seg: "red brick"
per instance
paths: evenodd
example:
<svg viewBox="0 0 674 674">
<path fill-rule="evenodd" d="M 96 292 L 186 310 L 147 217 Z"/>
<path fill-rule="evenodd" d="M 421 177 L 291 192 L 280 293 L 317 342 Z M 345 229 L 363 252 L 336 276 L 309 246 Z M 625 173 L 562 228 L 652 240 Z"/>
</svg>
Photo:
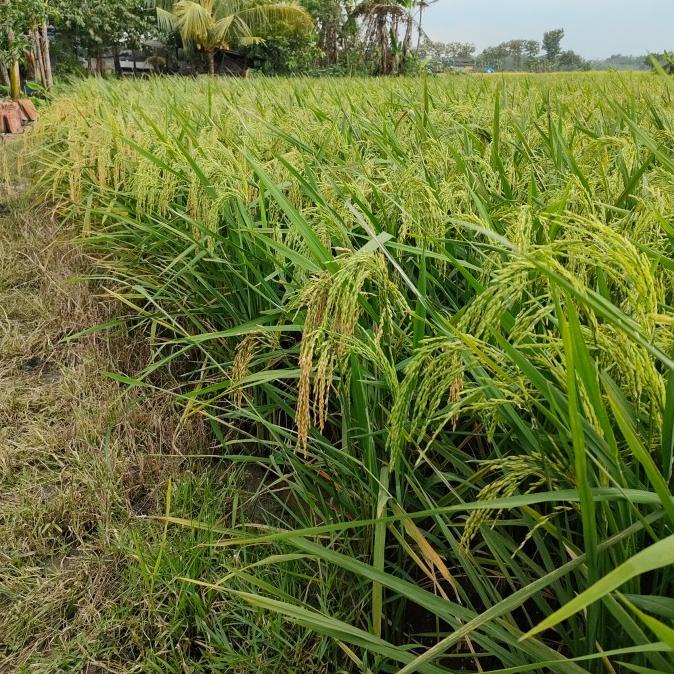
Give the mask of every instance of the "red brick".
<svg viewBox="0 0 674 674">
<path fill-rule="evenodd" d="M 37 120 L 38 116 L 37 110 L 32 102 L 28 99 L 22 99 L 18 101 L 23 112 L 28 120 L 33 122 Z"/>
</svg>

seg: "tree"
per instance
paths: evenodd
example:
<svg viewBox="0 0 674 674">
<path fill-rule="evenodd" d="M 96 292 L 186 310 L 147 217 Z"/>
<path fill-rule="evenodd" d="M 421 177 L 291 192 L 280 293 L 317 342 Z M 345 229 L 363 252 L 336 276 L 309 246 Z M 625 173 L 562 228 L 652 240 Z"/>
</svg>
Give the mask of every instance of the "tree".
<svg viewBox="0 0 674 674">
<path fill-rule="evenodd" d="M 474 55 L 476 48 L 474 44 L 466 42 L 454 42 L 447 43 L 446 47 L 450 55 L 453 59 L 461 58 L 462 59 L 466 59 L 470 58 Z"/>
<path fill-rule="evenodd" d="M 230 49 L 234 44 L 243 46 L 257 44 L 264 41 L 262 34 L 266 33 L 271 19 L 279 19 L 309 29 L 313 26 L 310 15 L 305 9 L 293 3 L 285 2 L 270 4 L 240 0 L 178 0 L 170 11 L 157 6 L 157 15 L 160 28 L 179 32 L 184 45 L 202 50 L 207 54 L 209 71 L 212 76 L 215 72 L 215 51 L 221 49 Z"/>
<path fill-rule="evenodd" d="M 315 21 L 318 34 L 318 44 L 328 64 L 333 65 L 337 63 L 342 53 L 349 47 L 355 36 L 356 32 L 355 22 L 349 19 L 355 5 L 355 0 L 302 0 L 302 4 L 309 12 Z"/>
<path fill-rule="evenodd" d="M 241 50 L 247 62 L 254 68 L 268 75 L 285 74 L 306 74 L 313 71 L 323 55 L 318 44 L 318 35 L 316 30 L 307 31 L 304 27 L 278 20 L 271 20 L 269 27 L 270 36 L 262 43 L 245 47 Z"/>
<path fill-rule="evenodd" d="M 422 59 L 426 60 L 430 69 L 434 72 L 443 72 L 449 70 L 452 66 L 452 56 L 448 48 L 449 44 L 441 42 L 435 42 L 426 39 L 417 51 L 418 56 Z"/>
<path fill-rule="evenodd" d="M 501 70 L 512 69 L 517 71 L 522 70 L 537 70 L 543 65 L 545 69 L 574 70 L 586 70 L 590 68 L 590 63 L 571 50 L 561 51 L 561 41 L 564 35 L 563 28 L 545 33 L 543 44 L 545 55 L 544 62 L 538 57 L 541 45 L 536 40 L 514 39 L 485 49 L 477 59 L 480 66 Z"/>
<path fill-rule="evenodd" d="M 439 1 L 437 0 L 417 0 L 418 15 L 417 22 L 418 35 L 417 40 L 417 52 L 419 51 L 422 40 L 422 36 L 424 35 L 423 28 L 423 14 L 426 9 L 433 4 Z"/>
<path fill-rule="evenodd" d="M 666 73 L 674 75 L 674 53 L 666 51 L 661 54 L 651 54 L 647 57 L 646 62 L 652 69 L 656 69 L 658 64 Z"/>
<path fill-rule="evenodd" d="M 48 90 L 53 84 L 47 27 L 48 4 L 43 0 L 12 0 L 0 3 L 0 70 L 2 70 L 2 79 L 9 82 L 13 98 L 18 97 L 20 88 L 19 66 L 21 61 L 25 62 L 31 74 Z"/>
<path fill-rule="evenodd" d="M 563 71 L 590 70 L 590 63 L 572 50 L 567 50 L 560 54 L 557 61 L 557 68 Z"/>
<path fill-rule="evenodd" d="M 508 49 L 502 44 L 497 46 L 485 48 L 478 58 L 478 62 L 480 66 L 490 68 L 496 70 L 502 70 L 504 67 L 505 60 L 508 56 Z"/>
<path fill-rule="evenodd" d="M 146 0 L 49 0 L 52 7 L 52 20 L 62 33 L 68 33 L 71 37 L 70 43 L 77 45 L 85 51 L 88 57 L 96 59 L 96 69 L 100 72 L 102 68 L 102 56 L 105 50 L 110 49 L 117 55 L 121 45 L 137 46 L 141 39 L 151 28 L 150 19 L 154 13 L 148 8 Z"/>
<path fill-rule="evenodd" d="M 513 68 L 518 71 L 522 69 L 522 59 L 525 49 L 526 41 L 521 39 L 515 39 L 507 42 L 503 45 L 509 52 L 513 60 Z"/>
<path fill-rule="evenodd" d="M 361 0 L 352 13 L 352 18 L 363 20 L 364 40 L 366 47 L 370 53 L 378 55 L 378 73 L 384 75 L 399 73 L 404 70 L 409 52 L 412 36 L 413 20 L 412 9 L 414 5 L 414 0 Z"/>
<path fill-rule="evenodd" d="M 650 62 L 646 62 L 647 57 L 643 56 L 624 55 L 620 54 L 615 54 L 605 59 L 597 60 L 593 60 L 591 63 L 592 68 L 598 70 L 606 70 L 610 69 L 617 70 L 646 70 L 650 66 Z"/>
<path fill-rule="evenodd" d="M 8 86 L 11 100 L 17 100 L 20 95 L 20 80 L 19 63 L 24 47 L 17 33 L 18 19 L 15 6 L 10 3 L 0 4 L 0 68 L 3 82 Z"/>
<path fill-rule="evenodd" d="M 561 53 L 561 42 L 565 34 L 564 29 L 555 29 L 545 33 L 543 39 L 543 49 L 545 53 L 547 62 L 553 64 Z"/>
<path fill-rule="evenodd" d="M 468 59 L 472 57 L 476 50 L 476 46 L 471 43 L 453 42 L 449 43 L 437 42 L 426 40 L 422 45 L 418 53 L 420 57 L 428 61 L 429 68 L 435 72 L 442 72 L 451 69 L 455 64 L 455 59 Z"/>
<path fill-rule="evenodd" d="M 525 52 L 529 58 L 536 58 L 540 51 L 540 43 L 535 40 L 524 40 L 524 48 Z"/>
<path fill-rule="evenodd" d="M 524 45 L 524 49 L 526 56 L 526 71 L 533 71 L 537 69 L 539 62 L 539 55 L 541 48 L 541 46 L 539 42 L 535 40 L 525 40 Z"/>
</svg>

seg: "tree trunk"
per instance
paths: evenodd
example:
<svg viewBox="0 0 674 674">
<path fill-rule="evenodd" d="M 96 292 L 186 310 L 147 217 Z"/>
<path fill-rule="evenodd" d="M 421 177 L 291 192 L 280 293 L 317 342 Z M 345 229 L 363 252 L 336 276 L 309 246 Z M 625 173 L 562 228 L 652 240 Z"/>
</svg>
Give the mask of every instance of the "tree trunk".
<svg viewBox="0 0 674 674">
<path fill-rule="evenodd" d="M 214 50 L 212 49 L 208 49 L 207 52 L 208 62 L 209 74 L 211 75 L 215 75 L 215 67 Z"/>
<path fill-rule="evenodd" d="M 11 100 L 18 100 L 21 93 L 21 87 L 20 68 L 18 60 L 11 62 L 9 69 L 9 92 Z M 11 47 L 15 40 L 14 30 L 9 30 L 7 34 L 7 41 L 9 46 Z"/>
<path fill-rule="evenodd" d="M 390 43 L 385 18 L 379 16 L 377 30 L 381 55 L 380 72 L 383 75 L 388 75 L 391 69 L 390 56 Z"/>
<path fill-rule="evenodd" d="M 424 4 L 420 2 L 419 8 L 418 31 L 418 35 L 416 51 L 419 52 L 422 39 L 423 30 L 422 28 L 423 16 Z"/>
<path fill-rule="evenodd" d="M 9 73 L 7 67 L 3 65 L 0 65 L 0 82 L 5 86 L 9 88 L 10 84 Z"/>
<path fill-rule="evenodd" d="M 21 90 L 21 84 L 19 62 L 15 60 L 10 66 L 9 78 L 10 82 L 10 98 L 13 100 L 17 100 L 20 98 Z"/>
<path fill-rule="evenodd" d="M 117 46 L 113 46 L 113 57 L 114 69 L 117 76 L 120 77 L 122 76 L 121 60 L 120 59 L 119 50 Z"/>
<path fill-rule="evenodd" d="M 36 67 L 36 55 L 34 45 L 25 53 L 27 73 L 27 78 L 39 81 L 39 76 Z"/>
<path fill-rule="evenodd" d="M 409 53 L 411 49 L 413 26 L 413 18 L 411 13 L 408 13 L 406 20 L 405 34 L 402 45 L 402 50 L 400 71 L 404 72 L 406 66 Z"/>
<path fill-rule="evenodd" d="M 47 88 L 47 82 L 43 59 L 43 54 L 40 43 L 41 39 L 37 29 L 33 29 L 30 33 L 32 43 L 35 56 L 35 69 L 38 81 L 42 84 L 43 87 Z"/>
<path fill-rule="evenodd" d="M 338 57 L 338 30 L 334 23 L 331 19 L 328 25 L 324 28 L 323 45 L 323 49 L 327 57 L 327 62 L 332 65 L 337 63 Z"/>
<path fill-rule="evenodd" d="M 53 86 L 53 76 L 50 52 L 50 45 L 48 33 L 48 26 L 46 21 L 44 21 L 41 28 L 41 45 L 45 75 L 45 86 L 49 91 Z"/>
<path fill-rule="evenodd" d="M 133 73 L 134 77 L 136 76 L 137 72 L 137 62 L 136 53 L 135 49 L 132 49 L 132 55 Z"/>
</svg>

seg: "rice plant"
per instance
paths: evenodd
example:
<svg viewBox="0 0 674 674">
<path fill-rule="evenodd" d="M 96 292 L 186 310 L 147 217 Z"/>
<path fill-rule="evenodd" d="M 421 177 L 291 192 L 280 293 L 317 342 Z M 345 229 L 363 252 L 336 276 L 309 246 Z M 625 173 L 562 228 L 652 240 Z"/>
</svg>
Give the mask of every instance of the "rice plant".
<svg viewBox="0 0 674 674">
<path fill-rule="evenodd" d="M 219 582 L 211 588 L 337 641 L 347 670 L 381 672 L 673 672 L 674 506 L 670 489 L 674 440 L 674 260 L 674 112 L 669 81 L 654 75 L 590 74 L 376 80 L 194 80 L 165 78 L 141 82 L 85 82 L 72 85 L 46 112 L 30 157 L 45 195 L 55 200 L 64 216 L 82 222 L 83 245 L 96 257 L 109 293 L 128 308 L 128 323 L 153 349 L 142 376 L 115 375 L 131 385 L 166 386 L 184 401 L 184 415 L 205 414 L 229 462 L 261 456 L 275 505 L 266 518 L 233 528 L 223 521 L 215 548 L 273 547 L 263 565 L 283 564 L 277 548 L 306 561 L 306 592 L 290 596 L 246 571 L 247 592 Z M 329 607 L 312 588 L 338 573 Z M 199 526 L 175 518 L 175 526 Z"/>
</svg>

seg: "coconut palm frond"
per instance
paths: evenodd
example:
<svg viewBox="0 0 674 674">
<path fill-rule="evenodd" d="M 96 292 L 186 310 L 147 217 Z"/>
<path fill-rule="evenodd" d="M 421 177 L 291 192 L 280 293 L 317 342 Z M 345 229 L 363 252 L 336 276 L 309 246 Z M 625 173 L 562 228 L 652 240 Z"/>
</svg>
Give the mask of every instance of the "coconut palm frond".
<svg viewBox="0 0 674 674">
<path fill-rule="evenodd" d="M 209 59 L 209 70 L 213 72 L 213 54 L 215 50 L 222 48 L 228 49 L 233 42 L 245 46 L 257 44 L 264 42 L 262 35 L 268 34 L 272 21 L 283 21 L 294 27 L 309 29 L 314 23 L 306 10 L 292 2 L 281 2 L 273 4 L 260 4 L 261 0 L 178 0 L 170 12 L 157 6 L 157 15 L 160 28 L 167 30 L 177 30 L 186 46 L 194 45 L 207 52 Z"/>
<path fill-rule="evenodd" d="M 224 45 L 229 43 L 229 35 L 232 31 L 232 26 L 235 20 L 235 15 L 229 15 L 217 20 L 212 26 L 210 30 L 210 40 L 211 44 Z"/>
<path fill-rule="evenodd" d="M 213 11 L 214 15 L 217 19 L 236 14 L 247 7 L 250 3 L 243 0 L 213 0 Z"/>
<path fill-rule="evenodd" d="M 258 5 L 242 9 L 237 13 L 238 17 L 248 25 L 252 33 L 259 32 L 268 26 L 270 22 L 274 20 L 286 22 L 298 28 L 310 28 L 313 24 L 313 20 L 310 15 L 303 7 L 291 2 L 280 2 L 267 5 Z"/>
<path fill-rule="evenodd" d="M 238 15 L 233 16 L 233 21 L 231 33 L 235 36 L 237 41 L 241 44 L 241 40 L 248 38 L 254 37 L 253 32 L 247 22 L 246 22 Z"/>
<path fill-rule="evenodd" d="M 184 43 L 206 43 L 213 22 L 212 15 L 212 3 L 208 0 L 202 0 L 202 2 L 196 2 L 192 0 L 180 0 L 174 7 L 173 13 L 175 14 L 178 20 L 178 28 Z"/>
<path fill-rule="evenodd" d="M 156 12 L 159 29 L 170 33 L 179 29 L 179 19 L 175 14 L 160 7 L 156 7 Z"/>
<path fill-rule="evenodd" d="M 238 38 L 238 43 L 242 46 L 250 46 L 259 44 L 263 44 L 265 41 L 263 38 L 254 36 L 244 36 Z"/>
</svg>

